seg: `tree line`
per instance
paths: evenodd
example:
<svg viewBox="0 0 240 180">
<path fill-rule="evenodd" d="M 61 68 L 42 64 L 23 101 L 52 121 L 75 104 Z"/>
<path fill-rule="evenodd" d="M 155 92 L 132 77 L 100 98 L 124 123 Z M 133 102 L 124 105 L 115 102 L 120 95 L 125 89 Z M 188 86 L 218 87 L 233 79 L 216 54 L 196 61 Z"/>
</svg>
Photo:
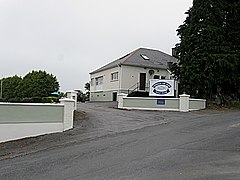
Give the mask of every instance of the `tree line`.
<svg viewBox="0 0 240 180">
<path fill-rule="evenodd" d="M 38 71 L 34 71 L 30 72 L 23 77 L 17 76 L 17 75 L 10 77 L 2 78 L 1 81 L 1 94 L 0 101 L 15 102 L 40 102 L 47 101 L 45 102 L 52 101 L 46 97 L 52 96 L 51 95 L 51 93 L 56 92 L 59 90 L 59 82 L 58 82 L 56 77 L 52 74 L 50 74 L 45 71 L 40 70 Z"/>
</svg>

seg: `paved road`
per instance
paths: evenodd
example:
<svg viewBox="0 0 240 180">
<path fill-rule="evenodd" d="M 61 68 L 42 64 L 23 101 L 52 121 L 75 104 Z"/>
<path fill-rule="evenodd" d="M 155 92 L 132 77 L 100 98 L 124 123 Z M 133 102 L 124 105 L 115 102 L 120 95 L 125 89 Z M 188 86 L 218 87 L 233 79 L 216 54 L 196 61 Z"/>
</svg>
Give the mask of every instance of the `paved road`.
<svg viewBox="0 0 240 180">
<path fill-rule="evenodd" d="M 212 179 L 221 180 L 231 179 L 235 180 L 240 179 L 240 111 L 230 112 L 202 111 L 187 113 L 171 112 L 127 111 L 111 108 L 105 103 L 90 104 L 80 104 L 79 109 L 83 110 L 87 113 L 88 117 L 83 127 L 78 127 L 74 130 L 70 131 L 71 135 L 61 141 L 61 145 L 56 146 L 54 145 L 46 150 L 37 151 L 21 157 L 6 159 L 0 161 L 0 179 L 84 179 L 114 179 L 123 180 L 134 179 L 138 180 L 145 179 L 181 179 Z M 84 127 L 84 131 L 78 130 Z M 75 131 L 81 135 L 74 133 Z"/>
</svg>

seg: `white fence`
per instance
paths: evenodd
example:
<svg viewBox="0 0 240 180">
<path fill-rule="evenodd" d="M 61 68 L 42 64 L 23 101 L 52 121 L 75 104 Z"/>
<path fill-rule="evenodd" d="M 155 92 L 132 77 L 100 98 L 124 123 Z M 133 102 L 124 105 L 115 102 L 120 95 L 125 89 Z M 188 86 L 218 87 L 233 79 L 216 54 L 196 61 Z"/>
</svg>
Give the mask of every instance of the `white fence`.
<svg viewBox="0 0 240 180">
<path fill-rule="evenodd" d="M 36 103 L 38 104 L 30 103 L 0 103 L 0 143 L 3 142 L 29 137 L 58 132 L 62 132 L 67 130 L 73 128 L 73 123 L 74 103 L 75 101 L 71 99 L 60 99 L 61 104 L 44 104 Z"/>
<path fill-rule="evenodd" d="M 141 97 L 127 97 L 127 94 L 119 94 L 118 97 L 118 108 L 126 109 L 130 109 L 151 110 L 164 110 L 173 111 L 188 112 L 188 111 L 204 109 L 206 108 L 206 100 L 202 99 L 195 99 L 189 98 L 189 95 L 184 94 L 179 96 L 181 97 L 179 98 L 161 98 Z"/>
</svg>

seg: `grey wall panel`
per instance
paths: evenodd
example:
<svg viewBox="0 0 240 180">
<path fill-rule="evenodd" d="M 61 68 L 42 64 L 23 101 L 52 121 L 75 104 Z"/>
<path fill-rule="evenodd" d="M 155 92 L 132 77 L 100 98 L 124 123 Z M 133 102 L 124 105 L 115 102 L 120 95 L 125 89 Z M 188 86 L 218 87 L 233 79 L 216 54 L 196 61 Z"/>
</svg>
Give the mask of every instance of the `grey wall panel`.
<svg viewBox="0 0 240 180">
<path fill-rule="evenodd" d="M 15 123 L 61 123 L 63 122 L 63 118 L 64 106 L 58 105 L 60 106 L 48 105 L 24 105 L 7 103 L 5 104 L 0 104 L 0 124 Z"/>
</svg>

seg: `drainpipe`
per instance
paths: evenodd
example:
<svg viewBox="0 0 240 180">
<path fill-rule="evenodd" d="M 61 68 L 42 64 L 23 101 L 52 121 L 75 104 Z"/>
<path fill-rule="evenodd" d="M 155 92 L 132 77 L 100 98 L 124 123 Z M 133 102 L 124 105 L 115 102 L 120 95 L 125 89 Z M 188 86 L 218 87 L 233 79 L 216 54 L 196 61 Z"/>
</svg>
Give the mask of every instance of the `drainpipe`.
<svg viewBox="0 0 240 180">
<path fill-rule="evenodd" d="M 122 68 L 121 64 L 118 64 L 119 70 L 119 74 L 118 79 L 119 83 L 118 94 L 122 93 L 121 92 L 121 84 L 122 72 Z"/>
</svg>

